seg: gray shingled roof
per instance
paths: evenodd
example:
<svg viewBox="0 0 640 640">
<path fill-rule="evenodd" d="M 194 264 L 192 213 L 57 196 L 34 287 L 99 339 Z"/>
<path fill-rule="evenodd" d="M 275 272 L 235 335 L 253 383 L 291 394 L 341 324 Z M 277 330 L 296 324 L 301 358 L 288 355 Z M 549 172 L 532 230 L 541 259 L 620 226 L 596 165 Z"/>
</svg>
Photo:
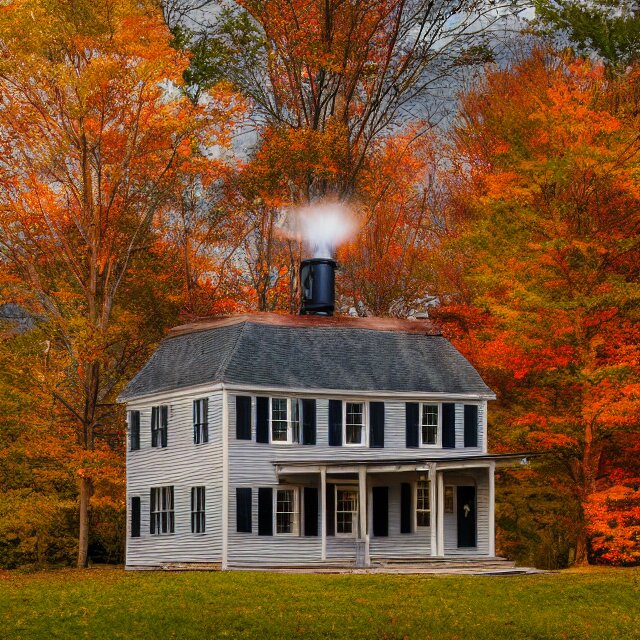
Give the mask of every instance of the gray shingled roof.
<svg viewBox="0 0 640 640">
<path fill-rule="evenodd" d="M 172 336 L 164 340 L 145 366 L 128 385 L 120 396 L 122 402 L 144 395 L 208 383 L 223 383 L 287 388 L 361 391 L 426 392 L 487 395 L 492 393 L 469 362 L 442 336 L 396 331 L 324 326 L 283 326 L 244 319 L 237 323 Z"/>
</svg>

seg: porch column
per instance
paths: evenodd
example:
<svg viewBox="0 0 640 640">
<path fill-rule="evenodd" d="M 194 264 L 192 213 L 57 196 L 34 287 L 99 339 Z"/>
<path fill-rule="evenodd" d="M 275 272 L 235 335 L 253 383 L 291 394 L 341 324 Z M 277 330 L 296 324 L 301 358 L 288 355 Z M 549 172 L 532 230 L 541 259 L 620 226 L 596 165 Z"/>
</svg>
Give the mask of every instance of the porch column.
<svg viewBox="0 0 640 640">
<path fill-rule="evenodd" d="M 489 528 L 489 556 L 494 557 L 495 555 L 495 461 L 491 461 L 488 471 L 489 479 L 489 520 L 488 524 Z"/>
<path fill-rule="evenodd" d="M 445 556 L 444 543 L 444 476 L 443 471 L 438 471 L 437 476 L 437 542 L 438 556 Z"/>
<path fill-rule="evenodd" d="M 320 520 L 321 526 L 321 559 L 322 561 L 326 560 L 326 549 L 327 545 L 326 534 L 326 466 L 322 466 L 320 469 L 320 477 L 321 509 L 321 516 Z"/>
<path fill-rule="evenodd" d="M 367 529 L 367 498 L 366 475 L 367 469 L 365 465 L 360 465 L 358 469 L 359 487 L 359 505 L 360 537 L 364 544 L 364 562 L 365 566 L 370 566 L 370 560 L 369 537 Z"/>
<path fill-rule="evenodd" d="M 437 506 L 438 505 L 436 480 L 437 472 L 437 463 L 429 463 L 429 476 L 431 520 L 430 526 L 431 536 L 431 556 L 437 556 L 437 524 L 440 520 L 440 518 L 436 516 Z"/>
</svg>

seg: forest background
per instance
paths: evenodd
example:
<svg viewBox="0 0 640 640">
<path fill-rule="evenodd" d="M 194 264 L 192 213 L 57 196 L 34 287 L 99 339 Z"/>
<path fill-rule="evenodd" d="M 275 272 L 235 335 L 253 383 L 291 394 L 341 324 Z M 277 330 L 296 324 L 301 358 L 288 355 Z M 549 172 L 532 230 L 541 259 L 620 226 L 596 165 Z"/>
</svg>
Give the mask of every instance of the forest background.
<svg viewBox="0 0 640 640">
<path fill-rule="evenodd" d="M 499 396 L 490 413 L 490 449 L 544 452 L 527 467 L 502 472 L 497 489 L 498 552 L 522 562 L 552 568 L 578 563 L 638 564 L 640 560 L 640 249 L 640 11 L 632 0 L 540 0 L 535 2 L 468 0 L 240 0 L 236 3 L 202 0 L 6 0 L 0 10 L 0 567 L 123 561 L 125 529 L 125 416 L 115 398 L 171 326 L 205 315 L 256 310 L 296 313 L 299 303 L 297 268 L 305 247 L 281 230 L 283 211 L 321 201 L 348 202 L 359 220 L 358 234 L 339 248 L 338 304 L 340 313 L 404 317 L 428 314 L 471 361 Z"/>
</svg>

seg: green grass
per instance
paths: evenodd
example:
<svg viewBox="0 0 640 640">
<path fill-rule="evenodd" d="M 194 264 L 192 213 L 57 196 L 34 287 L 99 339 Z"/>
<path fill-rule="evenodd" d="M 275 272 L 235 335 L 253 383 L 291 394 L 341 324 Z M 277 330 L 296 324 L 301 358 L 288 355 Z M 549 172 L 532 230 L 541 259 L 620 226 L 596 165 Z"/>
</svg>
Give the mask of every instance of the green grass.
<svg viewBox="0 0 640 640">
<path fill-rule="evenodd" d="M 294 575 L 240 572 L 224 573 L 134 573 L 112 568 L 98 568 L 87 570 L 62 570 L 33 573 L 0 572 L 0 639 L 5 640 L 38 638 L 145 639 L 183 639 L 244 638 L 262 640 L 277 638 L 376 639 L 535 639 L 552 638 L 625 639 L 640 638 L 640 569 L 594 569 L 553 574 L 511 577 L 348 575 Z"/>
</svg>

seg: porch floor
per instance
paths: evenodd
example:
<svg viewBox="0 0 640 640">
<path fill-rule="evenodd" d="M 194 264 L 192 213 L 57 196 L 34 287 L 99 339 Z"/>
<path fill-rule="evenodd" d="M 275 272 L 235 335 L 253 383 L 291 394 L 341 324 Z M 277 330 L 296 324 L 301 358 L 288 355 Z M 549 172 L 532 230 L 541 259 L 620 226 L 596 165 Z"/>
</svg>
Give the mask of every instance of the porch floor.
<svg viewBox="0 0 640 640">
<path fill-rule="evenodd" d="M 239 564 L 235 563 L 229 565 L 229 570 L 258 571 L 281 573 L 356 574 L 450 574 L 473 575 L 517 575 L 547 572 L 529 567 L 516 567 L 514 562 L 501 557 L 457 556 L 458 557 L 384 559 L 378 558 L 372 558 L 370 567 L 356 567 L 354 562 L 344 561 L 328 561 L 315 563 L 297 564 L 275 564 L 271 565 Z"/>
</svg>

